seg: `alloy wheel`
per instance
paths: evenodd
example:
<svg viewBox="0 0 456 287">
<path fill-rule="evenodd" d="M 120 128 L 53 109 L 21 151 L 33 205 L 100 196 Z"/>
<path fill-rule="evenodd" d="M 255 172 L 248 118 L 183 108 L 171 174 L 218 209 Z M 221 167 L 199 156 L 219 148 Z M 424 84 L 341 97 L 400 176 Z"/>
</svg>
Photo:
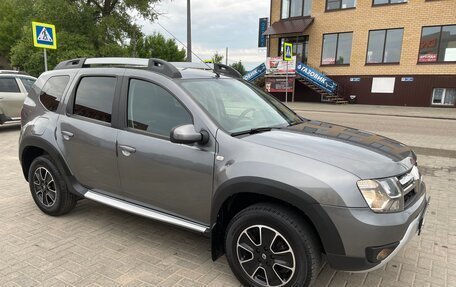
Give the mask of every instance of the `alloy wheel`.
<svg viewBox="0 0 456 287">
<path fill-rule="evenodd" d="M 295 272 L 296 265 L 294 252 L 290 244 L 280 232 L 268 226 L 260 225 L 254 225 L 245 229 L 240 234 L 237 241 L 236 251 L 239 263 L 244 271 L 253 281 L 262 286 L 269 286 L 273 287 L 286 285 L 292 279 Z"/>
<path fill-rule="evenodd" d="M 55 204 L 57 191 L 56 190 L 56 184 L 52 175 L 45 167 L 38 167 L 35 171 L 34 175 L 33 180 L 34 191 L 39 201 L 46 207 L 51 207 Z"/>
</svg>

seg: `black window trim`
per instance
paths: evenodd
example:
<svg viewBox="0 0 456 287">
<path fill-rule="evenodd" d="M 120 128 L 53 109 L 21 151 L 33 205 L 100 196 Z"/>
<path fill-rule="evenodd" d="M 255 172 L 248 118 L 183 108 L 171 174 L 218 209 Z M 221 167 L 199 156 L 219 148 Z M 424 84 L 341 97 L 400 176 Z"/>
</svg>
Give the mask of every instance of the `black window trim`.
<svg viewBox="0 0 456 287">
<path fill-rule="evenodd" d="M 358 4 L 357 2 L 358 0 L 355 2 L 355 6 L 346 8 L 342 8 L 342 0 L 340 0 L 340 7 L 336 9 L 328 9 L 328 1 L 330 0 L 325 0 L 326 4 L 325 2 L 325 12 L 335 12 L 339 11 L 352 10 L 357 8 L 357 4 Z"/>
<path fill-rule="evenodd" d="M 408 0 L 405 2 L 391 3 L 392 0 L 388 0 L 388 3 L 375 4 L 375 0 L 372 0 L 372 7 L 380 7 L 384 6 L 397 5 L 408 4 L 409 2 Z"/>
<path fill-rule="evenodd" d="M 179 102 L 182 106 L 189 114 L 191 118 L 193 126 L 195 124 L 195 120 L 193 114 L 183 102 L 172 92 L 167 88 L 161 84 L 149 78 L 138 76 L 134 76 L 124 76 L 123 82 L 122 95 L 122 102 L 119 106 L 119 119 L 121 123 L 121 130 L 125 131 L 139 134 L 163 140 L 170 142 L 170 135 L 166 136 L 159 134 L 154 133 L 133 128 L 128 126 L 128 101 L 130 85 L 130 80 L 137 80 L 146 82 L 158 86 L 166 91 Z"/>
<path fill-rule="evenodd" d="M 400 27 L 396 28 L 377 29 L 369 30 L 368 33 L 368 40 L 366 50 L 365 64 L 366 66 L 385 65 L 400 65 L 400 61 L 402 57 L 403 41 L 403 40 L 405 29 L 404 27 Z M 399 60 L 398 62 L 384 62 L 385 55 L 386 41 L 389 29 L 390 30 L 403 30 L 402 38 L 400 55 Z M 385 31 L 385 35 L 383 41 L 384 41 L 383 46 L 382 58 L 382 62 L 378 63 L 367 63 L 369 47 L 371 32 L 375 31 Z"/>
<path fill-rule="evenodd" d="M 417 64 L 421 65 L 444 64 L 455 64 L 456 62 L 456 61 L 439 61 L 440 50 L 442 35 L 443 27 L 450 26 L 456 26 L 456 24 L 448 24 L 444 25 L 436 25 L 422 26 L 419 46 L 417 60 Z M 439 38 L 439 40 L 437 48 L 437 61 L 433 62 L 420 62 L 419 59 L 421 52 L 421 43 L 423 35 L 423 30 L 426 28 L 432 28 L 435 27 L 440 27 Z"/>
<path fill-rule="evenodd" d="M 74 85 L 65 109 L 66 116 L 77 119 L 105 126 L 107 127 L 118 128 L 118 122 L 117 118 L 118 110 L 118 104 L 117 104 L 119 96 L 121 86 L 121 79 L 122 77 L 116 74 L 95 74 L 89 73 L 87 74 L 82 74 L 78 75 L 77 81 L 75 85 Z M 116 85 L 113 100 L 111 115 L 111 121 L 110 123 L 103 121 L 78 115 L 73 113 L 75 100 L 76 100 L 76 94 L 79 87 L 80 83 L 83 78 L 87 78 L 91 77 L 116 78 Z"/>
<path fill-rule="evenodd" d="M 353 36 L 354 32 L 352 31 L 345 31 L 347 32 L 343 32 L 325 33 L 323 34 L 322 39 L 320 62 L 320 66 L 323 67 L 329 67 L 346 66 L 350 66 L 351 63 L 345 64 L 337 64 L 337 60 L 339 41 L 339 34 L 344 34 L 351 33 L 352 35 L 352 46 L 350 52 L 350 63 L 351 61 L 351 56 L 353 48 Z M 337 35 L 336 45 L 335 54 L 335 64 L 324 64 L 322 63 L 323 59 L 324 41 L 325 34 L 326 35 Z"/>
</svg>

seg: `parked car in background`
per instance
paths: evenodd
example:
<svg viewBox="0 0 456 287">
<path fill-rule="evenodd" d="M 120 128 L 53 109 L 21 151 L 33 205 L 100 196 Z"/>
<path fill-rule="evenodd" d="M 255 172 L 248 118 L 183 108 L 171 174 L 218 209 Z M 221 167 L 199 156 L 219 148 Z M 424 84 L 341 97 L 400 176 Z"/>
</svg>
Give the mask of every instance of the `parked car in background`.
<svg viewBox="0 0 456 287">
<path fill-rule="evenodd" d="M 36 80 L 37 79 L 22 72 L 15 71 L 9 70 L 0 70 L 0 124 L 4 124 L 6 122 L 19 120 L 21 111 L 25 98 L 27 94 L 31 89 L 33 85 Z"/>
</svg>

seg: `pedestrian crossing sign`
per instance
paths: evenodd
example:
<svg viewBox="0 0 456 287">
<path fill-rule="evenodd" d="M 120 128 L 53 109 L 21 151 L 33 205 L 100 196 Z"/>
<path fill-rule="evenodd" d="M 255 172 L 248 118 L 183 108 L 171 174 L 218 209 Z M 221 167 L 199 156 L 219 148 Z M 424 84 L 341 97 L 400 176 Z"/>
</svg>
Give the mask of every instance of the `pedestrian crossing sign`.
<svg viewBox="0 0 456 287">
<path fill-rule="evenodd" d="M 286 61 L 292 61 L 293 59 L 292 49 L 293 45 L 290 43 L 288 43 L 284 42 L 283 47 L 283 52 L 284 50 L 283 56 L 283 60 Z"/>
<path fill-rule="evenodd" d="M 36 22 L 32 22 L 33 37 L 34 45 L 35 47 L 51 49 L 57 49 L 57 41 L 55 27 L 55 25 Z"/>
</svg>

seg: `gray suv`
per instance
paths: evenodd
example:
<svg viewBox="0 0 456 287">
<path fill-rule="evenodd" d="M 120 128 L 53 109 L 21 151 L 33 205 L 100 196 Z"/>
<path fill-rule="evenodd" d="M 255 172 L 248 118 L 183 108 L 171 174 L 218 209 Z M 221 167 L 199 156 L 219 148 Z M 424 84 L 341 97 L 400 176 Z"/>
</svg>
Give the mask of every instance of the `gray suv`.
<svg viewBox="0 0 456 287">
<path fill-rule="evenodd" d="M 227 66 L 216 64 L 208 70 L 152 59 L 94 58 L 61 62 L 53 71 L 42 73 L 25 100 L 22 115 L 19 157 L 35 203 L 44 213 L 55 216 L 65 214 L 75 207 L 78 200 L 86 198 L 129 212 L 191 230 L 211 237 L 213 261 L 225 254 L 234 273 L 242 284 L 249 286 L 309 286 L 319 272 L 323 258 L 335 269 L 350 271 L 370 271 L 384 266 L 421 228 L 429 199 L 412 150 L 399 142 L 372 133 L 328 123 L 302 118 L 273 97 L 241 79 L 239 74 Z"/>
</svg>

